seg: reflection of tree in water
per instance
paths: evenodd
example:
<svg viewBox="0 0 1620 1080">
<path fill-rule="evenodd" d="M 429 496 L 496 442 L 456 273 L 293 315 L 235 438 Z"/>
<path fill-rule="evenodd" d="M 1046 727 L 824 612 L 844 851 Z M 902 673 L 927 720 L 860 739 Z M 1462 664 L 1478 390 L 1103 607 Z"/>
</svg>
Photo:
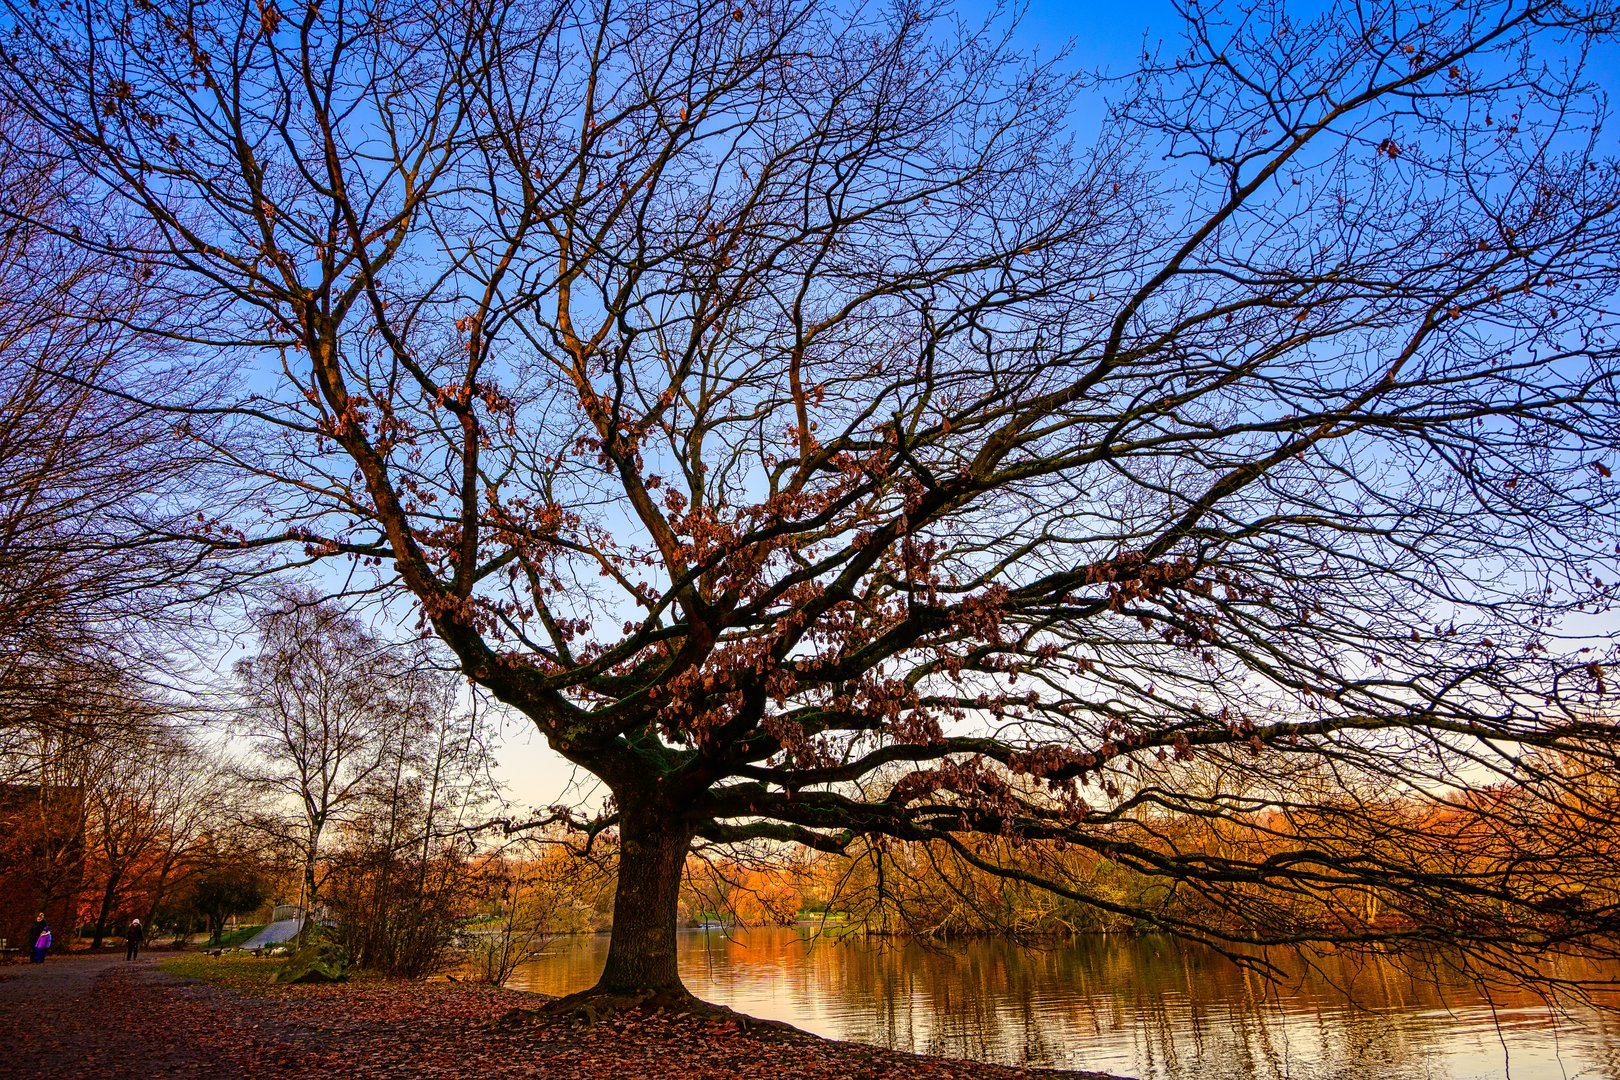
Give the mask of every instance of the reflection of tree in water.
<svg viewBox="0 0 1620 1080">
<path fill-rule="evenodd" d="M 1503 1075 L 1503 1050 L 1491 1021 L 1493 1005 L 1512 1054 L 1513 1080 L 1572 1076 L 1620 1078 L 1620 1017 L 1585 1010 L 1558 1022 L 1534 993 L 1496 987 L 1489 995 L 1435 957 L 1395 959 L 1357 954 L 1325 955 L 1308 964 L 1280 959 L 1288 977 L 1271 983 L 1208 949 L 1159 938 L 1087 938 L 1043 950 L 983 939 L 933 947 L 913 941 L 818 937 L 790 929 L 760 928 L 723 933 L 682 934 L 682 973 L 699 995 L 827 1035 L 924 1053 L 983 1060 L 1105 1069 L 1150 1080 L 1434 1078 L 1440 1080 Z M 600 968 L 604 942 L 592 937 L 559 948 L 513 984 L 556 994 L 589 985 Z M 1565 1055 L 1565 1067 L 1551 1063 L 1555 1047 Z"/>
</svg>

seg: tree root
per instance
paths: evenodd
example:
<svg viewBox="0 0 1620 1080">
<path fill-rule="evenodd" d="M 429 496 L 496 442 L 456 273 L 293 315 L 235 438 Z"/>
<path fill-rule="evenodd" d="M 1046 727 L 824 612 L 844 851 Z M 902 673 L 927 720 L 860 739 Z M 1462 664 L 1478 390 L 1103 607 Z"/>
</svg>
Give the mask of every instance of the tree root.
<svg viewBox="0 0 1620 1080">
<path fill-rule="evenodd" d="M 510 1009 L 495 1022 L 503 1029 L 568 1020 L 575 1028 L 590 1028 L 608 1020 L 616 1014 L 664 1014 L 674 1019 L 723 1020 L 732 1023 L 738 1031 L 788 1038 L 814 1038 L 802 1030 L 784 1022 L 764 1020 L 698 999 L 683 987 L 617 992 L 593 988 L 555 999 L 535 1008 Z"/>
</svg>

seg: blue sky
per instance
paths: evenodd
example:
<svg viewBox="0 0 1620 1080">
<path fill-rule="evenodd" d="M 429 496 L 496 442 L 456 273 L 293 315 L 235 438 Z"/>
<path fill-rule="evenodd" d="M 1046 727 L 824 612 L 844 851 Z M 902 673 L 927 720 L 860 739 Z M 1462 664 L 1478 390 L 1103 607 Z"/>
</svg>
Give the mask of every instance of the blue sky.
<svg viewBox="0 0 1620 1080">
<path fill-rule="evenodd" d="M 1117 72 L 1129 66 L 1135 58 L 1146 34 L 1151 41 L 1174 36 L 1179 32 L 1179 19 L 1172 5 L 1162 0 L 1142 0 L 1126 3 L 1077 3 L 1060 0 L 1037 0 L 1029 5 L 1021 26 L 1021 37 L 1029 45 L 1045 51 L 1064 41 L 1073 41 L 1075 60 L 1087 67 L 1107 66 Z"/>
</svg>

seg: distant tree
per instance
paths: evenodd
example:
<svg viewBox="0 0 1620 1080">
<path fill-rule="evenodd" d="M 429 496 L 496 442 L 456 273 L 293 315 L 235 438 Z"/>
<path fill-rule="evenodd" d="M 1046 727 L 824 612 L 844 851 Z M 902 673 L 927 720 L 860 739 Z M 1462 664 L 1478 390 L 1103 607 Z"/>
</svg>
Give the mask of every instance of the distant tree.
<svg viewBox="0 0 1620 1080">
<path fill-rule="evenodd" d="M 494 787 L 478 715 L 465 698 L 463 681 L 435 669 L 425 649 L 411 649 L 394 658 L 389 680 L 400 719 L 387 734 L 382 765 L 366 801 L 343 825 L 333 858 L 334 872 L 326 893 L 340 921 L 340 934 L 354 963 L 391 974 L 415 977 L 431 973 L 447 961 L 454 933 L 468 911 L 475 874 L 472 833 L 485 822 Z"/>
<path fill-rule="evenodd" d="M 557 864 L 542 859 L 525 863 L 491 859 L 483 865 L 480 884 L 483 899 L 491 904 L 493 918 L 488 925 L 468 930 L 466 949 L 477 980 L 496 986 L 503 986 L 518 968 L 536 957 L 567 928 L 574 902 L 569 889 L 546 873 Z"/>
<path fill-rule="evenodd" d="M 269 881 L 262 869 L 245 859 L 221 859 L 201 871 L 191 888 L 189 907 L 207 920 L 210 944 L 219 944 L 226 921 L 233 916 L 250 913 L 263 905 L 270 897 Z"/>
<path fill-rule="evenodd" d="M 158 805 L 167 792 L 177 763 L 174 748 L 166 747 L 154 754 L 145 754 L 146 747 L 115 733 L 101 749 L 107 759 L 104 774 L 87 792 L 89 847 L 95 879 L 99 879 L 99 898 L 91 911 L 92 947 L 99 948 L 108 933 L 117 933 L 114 921 L 140 864 L 160 842 L 164 817 Z"/>
<path fill-rule="evenodd" d="M 6 891 L 24 889 L 38 898 L 25 906 L 48 909 L 64 904 L 75 926 L 79 918 L 83 899 L 85 889 L 97 889 L 106 878 L 98 876 L 101 830 L 108 820 L 99 810 L 118 779 L 120 759 L 132 741 L 150 741 L 159 733 L 166 713 L 143 684 L 112 666 L 87 670 L 75 664 L 58 664 L 53 670 L 76 669 L 54 687 L 36 688 L 26 709 L 12 715 L 0 731 L 0 776 L 8 793 L 5 820 L 0 821 L 0 858 L 13 876 Z"/>
<path fill-rule="evenodd" d="M 296 850 L 302 883 L 302 902 L 308 910 L 318 910 L 324 876 L 321 860 L 330 828 L 359 814 L 385 778 L 400 728 L 414 720 L 392 680 L 399 672 L 383 644 L 343 611 L 306 593 L 289 593 L 281 604 L 259 611 L 253 621 L 259 652 L 235 664 L 238 728 L 253 747 L 252 758 L 241 766 L 242 779 L 270 797 L 260 824 Z"/>
<path fill-rule="evenodd" d="M 201 307 L 182 340 L 244 365 L 239 395 L 176 415 L 237 472 L 237 511 L 196 531 L 204 544 L 371 565 L 378 585 L 408 596 L 469 677 L 533 720 L 557 751 L 604 780 L 620 856 L 614 930 L 598 992 L 683 995 L 673 934 L 682 871 L 693 842 L 786 841 L 836 853 L 859 843 L 935 842 L 983 872 L 1030 877 L 974 835 L 1083 849 L 1168 888 L 1121 896 L 1056 876 L 1044 884 L 1097 909 L 1212 942 L 1366 941 L 1393 931 L 1290 920 L 1291 901 L 1374 889 L 1416 940 L 1455 942 L 1507 967 L 1552 946 L 1611 954 L 1620 893 L 1596 883 L 1576 906 L 1542 888 L 1560 854 L 1450 859 L 1414 825 L 1394 841 L 1346 851 L 1336 838 L 1375 832 L 1393 795 L 1489 821 L 1501 802 L 1458 795 L 1506 784 L 1545 807 L 1576 796 L 1538 762 L 1571 746 L 1616 763 L 1602 655 L 1569 638 L 1613 596 L 1620 415 L 1615 315 L 1620 182 L 1584 52 L 1614 39 L 1612 3 L 1344 3 L 1297 17 L 1275 3 L 1187 7 L 1182 37 L 1115 84 L 1099 133 L 1082 141 L 1071 107 L 1088 84 L 1011 50 L 1006 25 L 964 26 L 942 4 L 631 0 L 297 8 L 93 0 L 61 10 L 13 4 L 3 89 L 102 198 L 145 222 L 148 240 L 87 215 L 79 245 L 160 265 Z M 1270 831 L 1272 844 L 1178 848 L 1176 825 L 1192 818 Z M 338 663 L 365 638 L 335 619 L 318 656 Z M 1205 788 L 1197 769 L 1210 760 L 1247 777 L 1239 793 Z"/>
<path fill-rule="evenodd" d="M 87 789 L 88 881 L 98 890 L 90 914 L 94 947 L 99 947 L 107 933 L 116 934 L 125 919 L 139 916 L 149 927 L 170 890 L 192 873 L 210 834 L 224 816 L 230 785 L 226 765 L 220 758 L 172 729 L 151 731 L 115 726 L 103 733 L 98 751 L 106 764 L 96 783 Z"/>
</svg>

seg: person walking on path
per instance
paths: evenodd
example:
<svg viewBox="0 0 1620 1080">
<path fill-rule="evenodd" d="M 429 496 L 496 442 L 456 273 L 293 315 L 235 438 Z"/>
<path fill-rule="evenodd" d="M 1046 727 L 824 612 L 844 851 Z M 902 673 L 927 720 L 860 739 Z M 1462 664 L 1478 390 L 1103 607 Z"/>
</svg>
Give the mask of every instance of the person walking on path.
<svg viewBox="0 0 1620 1080">
<path fill-rule="evenodd" d="M 142 922 L 139 918 L 132 919 L 126 932 L 126 961 L 132 961 L 137 958 L 142 940 L 143 932 Z"/>
<path fill-rule="evenodd" d="M 44 962 L 45 956 L 52 944 L 52 935 L 51 930 L 42 913 L 37 918 L 33 933 L 31 963 L 40 964 Z"/>
</svg>

